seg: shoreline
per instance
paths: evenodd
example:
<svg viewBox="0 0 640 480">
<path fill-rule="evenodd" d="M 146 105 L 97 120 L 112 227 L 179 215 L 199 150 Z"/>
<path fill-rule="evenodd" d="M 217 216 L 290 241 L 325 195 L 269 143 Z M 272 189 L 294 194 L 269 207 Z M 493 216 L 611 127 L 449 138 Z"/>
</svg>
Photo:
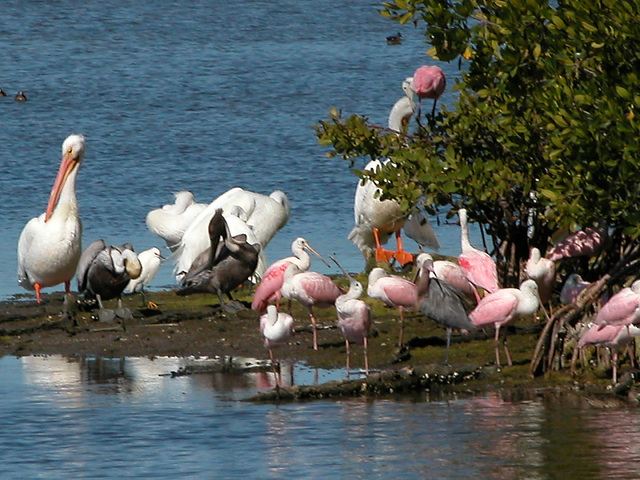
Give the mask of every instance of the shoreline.
<svg viewBox="0 0 640 480">
<path fill-rule="evenodd" d="M 561 392 L 596 398 L 595 404 L 622 403 L 637 405 L 640 399 L 628 365 L 622 365 L 619 387 L 611 387 L 608 372 L 586 368 L 572 376 L 568 369 L 533 378 L 528 373 L 530 359 L 543 324 L 520 320 L 507 329 L 514 366 L 497 369 L 494 364 L 493 329 L 467 335 L 453 334 L 450 354 L 450 366 L 443 366 L 445 351 L 445 330 L 419 313 L 409 311 L 405 316 L 405 349 L 399 351 L 396 344 L 399 330 L 398 311 L 376 302 L 369 302 L 372 308 L 373 327 L 369 342 L 369 361 L 372 369 L 381 372 L 367 377 L 308 387 L 319 390 L 318 394 L 301 393 L 301 385 L 281 390 L 277 398 L 268 393 L 254 401 L 286 401 L 295 401 L 343 396 L 330 392 L 351 391 L 348 396 L 383 396 L 425 392 L 460 395 L 475 395 L 498 390 L 513 390 L 515 396 L 536 396 L 546 392 Z M 179 297 L 172 289 L 147 292 L 146 298 L 156 303 L 158 308 L 143 308 L 141 294 L 123 296 L 123 305 L 132 311 L 133 319 L 126 321 L 124 328 L 120 322 L 100 322 L 88 304 L 74 295 L 67 297 L 61 292 L 45 294 L 43 303 L 38 305 L 28 293 L 0 302 L 0 356 L 59 355 L 66 357 L 102 357 L 106 358 L 171 356 L 176 357 L 249 357 L 268 362 L 269 355 L 259 331 L 259 313 L 248 309 L 232 314 L 222 312 L 215 295 L 201 294 Z M 295 303 L 291 312 L 296 320 L 296 333 L 288 344 L 275 349 L 276 358 L 324 369 L 344 368 L 346 359 L 345 342 L 337 326 L 334 308 L 315 309 L 319 324 L 319 351 L 313 351 L 308 311 Z M 455 381 L 447 379 L 426 385 L 423 379 L 424 373 L 445 372 L 449 375 L 459 374 Z M 351 367 L 357 369 L 363 365 L 362 347 L 351 346 Z M 247 305 L 251 298 L 251 292 L 239 289 L 233 297 Z M 385 388 L 368 387 L 386 375 Z M 115 308 L 117 301 L 112 300 L 105 303 L 106 308 Z"/>
</svg>

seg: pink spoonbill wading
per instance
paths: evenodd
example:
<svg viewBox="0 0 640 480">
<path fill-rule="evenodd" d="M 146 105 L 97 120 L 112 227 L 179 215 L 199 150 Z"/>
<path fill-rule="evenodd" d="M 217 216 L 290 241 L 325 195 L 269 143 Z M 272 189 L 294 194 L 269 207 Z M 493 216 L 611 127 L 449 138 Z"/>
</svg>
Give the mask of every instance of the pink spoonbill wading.
<svg viewBox="0 0 640 480">
<path fill-rule="evenodd" d="M 408 309 L 415 309 L 418 297 L 417 298 L 418 287 L 412 282 L 402 277 L 390 274 L 380 267 L 375 267 L 369 272 L 368 281 L 367 294 L 370 298 L 379 300 L 387 305 L 398 309 L 400 317 L 400 331 L 399 335 L 398 346 L 402 349 L 404 337 L 404 311 Z"/>
<path fill-rule="evenodd" d="M 449 260 L 433 260 L 433 257 L 428 253 L 420 253 L 416 258 L 416 277 L 421 274 L 423 262 L 430 260 L 433 264 L 433 272 L 437 279 L 444 280 L 461 291 L 467 299 L 477 304 L 480 300 L 478 292 L 476 288 L 468 279 L 466 275 L 459 265 Z M 416 278 L 415 282 L 418 283 Z"/>
<path fill-rule="evenodd" d="M 255 311 L 264 311 L 269 303 L 275 303 L 278 308 L 282 294 L 281 289 L 284 282 L 284 276 L 287 266 L 292 263 L 296 264 L 300 271 L 307 271 L 310 267 L 311 258 L 307 251 L 312 253 L 329 266 L 328 262 L 322 258 L 316 250 L 312 248 L 304 238 L 298 237 L 292 242 L 291 249 L 294 255 L 277 261 L 270 265 L 265 272 L 263 277 L 254 294 L 251 307 Z"/>
<path fill-rule="evenodd" d="M 578 348 L 584 348 L 590 345 L 594 345 L 598 347 L 604 347 L 610 349 L 612 354 L 612 380 L 614 384 L 617 383 L 617 377 L 619 358 L 619 352 L 626 346 L 627 346 L 634 337 L 640 336 L 640 328 L 633 325 L 626 326 L 622 325 L 606 325 L 602 327 L 594 323 L 580 338 L 578 344 Z M 633 359 L 633 353 L 629 356 Z"/>
<path fill-rule="evenodd" d="M 18 267 L 17 271 L 18 283 L 26 289 L 35 290 L 37 302 L 42 302 L 41 289 L 59 284 L 64 282 L 66 294 L 70 294 L 70 282 L 75 273 L 82 250 L 81 241 L 82 227 L 78 212 L 78 204 L 76 196 L 76 178 L 85 153 L 85 140 L 83 136 L 75 134 L 66 138 L 62 146 L 62 161 L 52 189 L 45 213 L 30 220 L 25 226 L 21 233 L 18 244 Z"/>
<path fill-rule="evenodd" d="M 496 366 L 500 367 L 499 340 L 500 328 L 518 317 L 533 315 L 540 306 L 537 283 L 531 279 L 527 279 L 517 288 L 502 288 L 484 297 L 469 315 L 470 320 L 476 327 L 493 326 L 495 330 L 495 344 Z M 504 347 L 508 365 L 513 366 L 505 335 Z"/>
<path fill-rule="evenodd" d="M 332 257 L 330 257 L 340 268 L 350 281 L 350 286 L 348 292 L 338 297 L 335 301 L 335 305 L 338 318 L 338 325 L 342 332 L 345 339 L 346 354 L 347 358 L 346 365 L 347 376 L 349 375 L 350 367 L 350 342 L 363 346 L 364 350 L 364 366 L 365 374 L 369 374 L 369 366 L 367 349 L 368 347 L 368 338 L 371 327 L 371 311 L 367 303 L 360 299 L 364 290 L 362 284 L 348 274 L 344 268 Z"/>
<path fill-rule="evenodd" d="M 313 346 L 314 350 L 318 350 L 317 332 L 317 321 L 313 311 L 314 306 L 321 308 L 333 307 L 337 298 L 345 292 L 327 276 L 314 271 L 302 271 L 296 263 L 289 263 L 286 268 L 284 276 L 284 280 L 281 290 L 283 298 L 293 301 L 297 301 L 306 307 L 309 313 L 313 332 Z"/>
<path fill-rule="evenodd" d="M 640 280 L 635 280 L 630 287 L 626 287 L 622 289 L 614 295 L 605 303 L 596 316 L 594 323 L 603 329 L 606 325 L 621 325 L 625 326 L 640 323 Z"/>
</svg>

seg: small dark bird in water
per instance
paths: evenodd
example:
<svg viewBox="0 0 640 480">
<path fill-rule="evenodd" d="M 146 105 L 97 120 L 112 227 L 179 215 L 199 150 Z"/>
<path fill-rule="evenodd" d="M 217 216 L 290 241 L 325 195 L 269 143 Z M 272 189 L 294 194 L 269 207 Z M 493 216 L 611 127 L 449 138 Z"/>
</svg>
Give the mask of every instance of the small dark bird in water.
<svg viewBox="0 0 640 480">
<path fill-rule="evenodd" d="M 7 95 L 5 91 L 1 88 L 0 89 L 0 97 L 6 97 Z"/>
<path fill-rule="evenodd" d="M 402 43 L 402 35 L 399 31 L 396 35 L 387 36 L 386 39 L 388 45 L 397 45 Z"/>
<path fill-rule="evenodd" d="M 216 293 L 219 298 L 221 307 L 231 314 L 245 308 L 240 302 L 235 301 L 230 292 L 238 287 L 252 275 L 257 265 L 260 248 L 259 244 L 252 245 L 247 242 L 244 234 L 231 237 L 228 233 L 228 226 L 221 215 L 227 234 L 224 240 L 224 246 L 213 266 L 209 269 L 202 270 L 197 274 L 183 280 L 181 288 L 177 291 L 177 295 L 187 295 L 195 293 Z M 224 302 L 223 293 L 227 295 L 230 302 Z"/>
<path fill-rule="evenodd" d="M 27 101 L 27 99 L 23 91 L 19 91 L 14 98 L 15 101 L 19 101 L 24 102 L 22 101 Z"/>
</svg>

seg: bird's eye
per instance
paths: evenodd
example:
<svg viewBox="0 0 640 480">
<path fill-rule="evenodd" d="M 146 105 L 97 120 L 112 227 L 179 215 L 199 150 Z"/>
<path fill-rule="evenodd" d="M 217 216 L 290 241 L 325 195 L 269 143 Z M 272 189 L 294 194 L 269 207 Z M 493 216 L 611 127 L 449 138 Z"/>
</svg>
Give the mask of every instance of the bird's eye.
<svg viewBox="0 0 640 480">
<path fill-rule="evenodd" d="M 72 147 L 69 147 L 67 151 L 68 154 L 69 152 L 69 154 L 73 152 L 73 151 Z"/>
</svg>

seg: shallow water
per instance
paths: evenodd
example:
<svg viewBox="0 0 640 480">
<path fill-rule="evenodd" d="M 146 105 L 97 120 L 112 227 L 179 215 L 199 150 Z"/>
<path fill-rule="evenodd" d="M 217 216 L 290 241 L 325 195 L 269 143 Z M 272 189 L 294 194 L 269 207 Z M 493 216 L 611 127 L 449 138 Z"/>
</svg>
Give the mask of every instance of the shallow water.
<svg viewBox="0 0 640 480">
<path fill-rule="evenodd" d="M 619 408 L 596 409 L 576 399 L 513 398 L 496 392 L 473 398 L 431 399 L 427 393 L 404 399 L 376 400 L 357 399 L 276 405 L 253 404 L 241 401 L 250 393 L 273 386 L 269 374 L 201 374 L 177 377 L 168 376 L 189 361 L 177 358 L 69 359 L 54 357 L 0 358 L 0 442 L 2 479 L 45 478 L 256 478 L 349 478 L 546 479 L 559 478 L 602 479 L 637 479 L 637 465 L 640 460 L 640 422 L 635 409 Z M 344 377 L 345 371 L 317 371 L 297 364 L 284 373 L 284 382 L 304 384 Z"/>
<path fill-rule="evenodd" d="M 145 227 L 146 212 L 173 201 L 173 191 L 193 190 L 197 201 L 208 203 L 234 185 L 264 193 L 282 188 L 292 203 L 290 223 L 276 235 L 266 251 L 269 262 L 290 255 L 291 241 L 302 235 L 325 256 L 333 253 L 348 270 L 360 272 L 365 264 L 359 251 L 346 238 L 353 225 L 353 196 L 357 180 L 343 160 L 325 158 L 329 150 L 318 145 L 312 125 L 327 117 L 331 107 L 368 116 L 371 121 L 385 126 L 390 108 L 402 94 L 401 81 L 428 60 L 421 32 L 409 26 L 403 29 L 404 44 L 387 47 L 385 38 L 399 28 L 376 14 L 376 2 L 326 0 L 321 6 L 309 0 L 217 2 L 202 1 L 132 2 L 126 0 L 40 1 L 4 0 L 0 28 L 3 74 L 0 85 L 10 96 L 0 99 L 0 117 L 2 216 L 4 237 L 0 250 L 0 298 L 26 292 L 16 285 L 17 241 L 25 222 L 44 211 L 59 163 L 61 142 L 71 133 L 82 132 L 87 138 L 87 154 L 78 178 L 78 195 L 84 228 L 83 245 L 102 237 L 109 244 L 132 243 L 137 251 L 165 244 Z M 453 224 L 436 226 L 444 254 L 459 254 L 459 228 Z M 170 262 L 164 265 L 151 287 L 176 286 Z M 450 81 L 441 103 L 452 104 L 457 65 L 442 65 Z M 23 90 L 29 101 L 21 103 L 11 99 L 18 90 Z M 328 269 L 319 262 L 313 267 L 327 274 Z"/>
</svg>

